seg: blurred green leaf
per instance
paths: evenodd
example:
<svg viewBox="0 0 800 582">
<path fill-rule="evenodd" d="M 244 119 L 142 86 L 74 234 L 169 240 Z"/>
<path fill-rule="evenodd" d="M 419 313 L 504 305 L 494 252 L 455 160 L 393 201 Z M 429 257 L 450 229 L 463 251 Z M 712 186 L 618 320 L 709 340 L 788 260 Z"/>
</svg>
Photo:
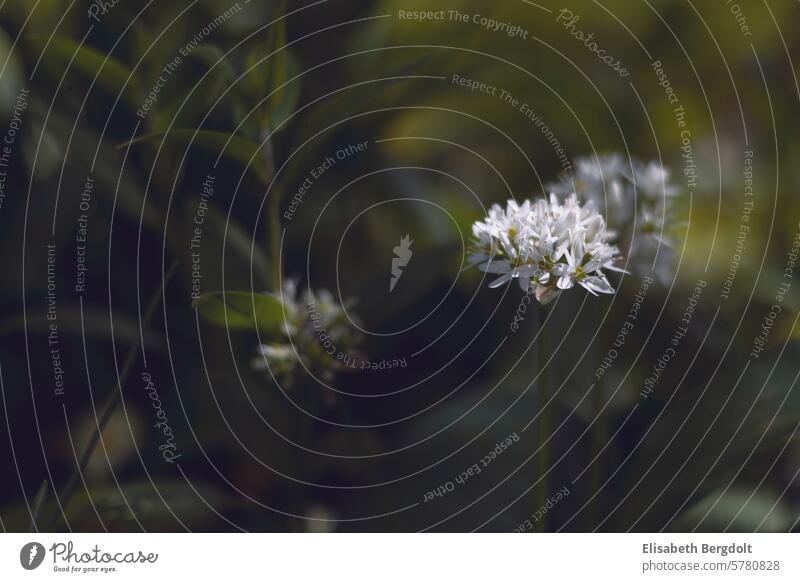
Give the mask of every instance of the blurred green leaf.
<svg viewBox="0 0 800 582">
<path fill-rule="evenodd" d="M 681 520 L 682 525 L 690 528 L 697 527 L 701 531 L 717 531 L 752 532 L 756 531 L 785 532 L 791 527 L 792 519 L 790 510 L 775 493 L 762 489 L 753 492 L 742 488 L 731 487 L 725 491 L 718 491 L 705 498 L 688 510 Z"/>
<path fill-rule="evenodd" d="M 234 82 L 237 76 L 235 70 L 229 61 L 224 58 L 225 52 L 217 46 L 210 44 L 195 47 L 189 54 L 189 58 L 194 59 L 209 69 L 213 69 L 219 73 L 222 77 Z"/>
<path fill-rule="evenodd" d="M 280 337 L 284 328 L 284 306 L 274 295 L 243 292 L 215 292 L 202 295 L 193 302 L 193 306 L 207 322 L 232 329 L 258 329 L 260 333 L 275 337 Z"/>
<path fill-rule="evenodd" d="M 244 81 L 245 86 L 252 99 L 259 101 L 272 93 L 270 98 L 260 106 L 257 112 L 257 121 L 261 129 L 273 130 L 293 111 L 299 97 L 299 84 L 295 82 L 283 87 L 289 77 L 289 72 L 295 63 L 289 52 L 285 47 L 287 36 L 285 19 L 281 19 L 269 28 L 264 44 L 253 47 L 246 59 L 246 73 Z M 285 14 L 285 2 L 282 2 L 275 15 Z"/>
<path fill-rule="evenodd" d="M 270 177 L 264 168 L 257 164 L 256 156 L 261 148 L 259 144 L 240 137 L 217 131 L 205 130 L 179 129 L 168 133 L 160 132 L 148 134 L 127 142 L 117 145 L 118 150 L 130 146 L 151 143 L 161 140 L 165 143 L 192 146 L 217 154 L 221 152 L 223 157 L 239 162 L 252 171 L 262 183 L 267 183 Z"/>
<path fill-rule="evenodd" d="M 271 131 L 275 131 L 283 122 L 293 114 L 296 108 L 300 97 L 301 89 L 301 84 L 299 79 L 290 83 L 283 88 L 281 92 L 281 98 L 276 102 L 275 106 L 269 114 L 268 125 Z M 301 70 L 299 62 L 289 53 L 287 56 L 288 68 L 287 78 L 292 78 L 298 74 Z M 284 129 L 285 125 L 279 129 Z"/>
<path fill-rule="evenodd" d="M 40 36 L 34 36 L 32 40 L 46 49 L 43 55 L 42 62 L 50 71 L 60 75 L 68 67 L 95 81 L 96 85 L 115 97 L 119 95 L 120 100 L 135 110 L 143 103 L 143 92 L 137 79 L 132 70 L 111 55 L 106 55 L 87 45 L 80 45 L 72 39 L 61 36 L 55 36 L 48 41 L 48 37 Z"/>
<path fill-rule="evenodd" d="M 0 28 L 0 62 L 5 63 L 0 86 L 0 109 L 5 117 L 13 108 L 20 90 L 23 86 L 24 80 L 24 69 L 20 58 L 19 49 L 14 49 L 12 41 L 4 31 Z"/>
<path fill-rule="evenodd" d="M 235 86 L 220 100 L 220 96 L 226 88 L 233 85 L 238 75 L 230 61 L 224 58 L 225 52 L 215 45 L 202 45 L 191 51 L 188 58 L 198 63 L 205 69 L 202 81 L 198 80 L 188 97 L 188 91 L 180 91 L 168 105 L 157 109 L 150 126 L 152 132 L 166 131 L 169 126 L 193 125 L 205 116 L 210 115 L 212 107 L 228 113 L 230 109 L 239 107 Z M 237 115 L 233 114 L 228 119 L 238 121 Z"/>
</svg>

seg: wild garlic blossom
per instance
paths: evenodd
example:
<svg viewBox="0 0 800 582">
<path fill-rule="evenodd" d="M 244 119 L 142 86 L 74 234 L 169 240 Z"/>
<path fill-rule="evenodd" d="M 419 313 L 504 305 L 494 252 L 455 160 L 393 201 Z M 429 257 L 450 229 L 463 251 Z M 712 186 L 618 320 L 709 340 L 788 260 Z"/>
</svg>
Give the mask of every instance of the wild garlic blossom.
<svg viewBox="0 0 800 582">
<path fill-rule="evenodd" d="M 344 309 L 328 290 L 298 292 L 296 280 L 286 279 L 283 284 L 280 299 L 283 305 L 285 316 L 282 339 L 259 345 L 253 365 L 256 370 L 269 370 L 288 387 L 292 384 L 298 371 L 298 356 L 311 374 L 329 383 L 337 373 L 347 369 L 345 356 L 357 355 L 356 349 L 361 339 L 360 333 L 354 331 Z"/>
<path fill-rule="evenodd" d="M 661 283 L 668 283 L 673 274 L 674 246 L 669 233 L 677 225 L 675 203 L 680 188 L 670 182 L 670 170 L 656 161 L 645 163 L 634 160 L 629 161 L 619 155 L 603 155 L 595 157 L 584 157 L 576 159 L 574 173 L 563 176 L 558 182 L 548 185 L 549 190 L 557 194 L 576 193 L 582 200 L 593 201 L 596 207 L 604 212 L 610 231 L 614 233 L 616 242 L 626 251 L 631 269 L 640 273 L 650 273 L 653 269 Z"/>
<path fill-rule="evenodd" d="M 580 204 L 574 193 L 561 202 L 555 194 L 546 199 L 539 199 L 534 202 L 527 200 L 520 204 L 513 200 L 508 201 L 505 209 L 496 204 L 491 207 L 486 218 L 473 224 L 473 234 L 475 238 L 475 249 L 470 258 L 470 264 L 479 264 L 482 271 L 501 276 L 489 284 L 494 289 L 516 278 L 524 291 L 532 290 L 540 303 L 545 304 L 553 300 L 559 292 L 580 285 L 593 294 L 614 292 L 603 270 L 620 270 L 613 266 L 619 255 L 618 249 L 609 243 L 605 222 L 592 203 Z"/>
</svg>

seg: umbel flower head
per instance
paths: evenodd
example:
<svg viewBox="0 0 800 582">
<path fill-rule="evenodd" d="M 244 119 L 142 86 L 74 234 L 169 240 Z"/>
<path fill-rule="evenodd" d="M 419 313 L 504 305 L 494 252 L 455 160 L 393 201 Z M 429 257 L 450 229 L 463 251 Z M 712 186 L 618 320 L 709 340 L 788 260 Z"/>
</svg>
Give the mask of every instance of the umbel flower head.
<svg viewBox="0 0 800 582">
<path fill-rule="evenodd" d="M 575 160 L 574 173 L 562 176 L 558 182 L 548 185 L 549 190 L 557 194 L 576 193 L 582 200 L 593 201 L 596 207 L 604 211 L 607 223 L 617 242 L 626 252 L 631 270 L 643 274 L 649 274 L 652 270 L 662 283 L 668 283 L 673 274 L 674 246 L 669 234 L 672 227 L 677 226 L 675 204 L 679 189 L 671 183 L 669 169 L 654 161 L 644 163 L 634 160 L 629 161 L 617 154 L 592 157 L 582 157 Z"/>
<path fill-rule="evenodd" d="M 580 285 L 593 294 L 615 292 L 603 270 L 621 270 L 613 266 L 619 255 L 618 249 L 609 243 L 605 222 L 592 203 L 580 204 L 574 193 L 562 201 L 552 193 L 548 199 L 526 200 L 521 204 L 511 199 L 504 208 L 496 204 L 491 207 L 486 218 L 473 224 L 473 234 L 475 238 L 475 249 L 470 258 L 470 264 L 479 264 L 481 270 L 501 276 L 490 283 L 490 288 L 498 287 L 516 278 L 524 291 L 532 290 L 540 303 L 545 304 L 553 300 L 559 292 Z"/>
<path fill-rule="evenodd" d="M 310 373 L 328 383 L 340 372 L 350 368 L 344 365 L 345 356 L 359 355 L 356 349 L 361 340 L 360 333 L 355 332 L 343 308 L 328 290 L 298 292 L 296 280 L 285 279 L 280 296 L 285 315 L 282 337 L 276 341 L 259 345 L 253 365 L 256 370 L 266 370 L 268 365 L 274 376 L 289 386 L 295 381 L 299 357 Z"/>
</svg>

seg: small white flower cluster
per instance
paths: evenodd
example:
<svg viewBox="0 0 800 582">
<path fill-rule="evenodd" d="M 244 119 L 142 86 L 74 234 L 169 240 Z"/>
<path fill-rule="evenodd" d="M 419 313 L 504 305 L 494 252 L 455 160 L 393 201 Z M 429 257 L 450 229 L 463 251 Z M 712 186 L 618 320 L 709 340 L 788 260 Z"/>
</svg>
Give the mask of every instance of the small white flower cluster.
<svg viewBox="0 0 800 582">
<path fill-rule="evenodd" d="M 620 155 L 604 155 L 602 156 L 577 158 L 573 174 L 563 176 L 559 182 L 548 185 L 549 190 L 557 194 L 577 193 L 583 200 L 593 201 L 597 208 L 604 211 L 609 229 L 614 232 L 617 244 L 627 251 L 629 267 L 635 272 L 648 275 L 653 272 L 662 283 L 668 283 L 673 275 L 674 247 L 669 235 L 670 228 L 676 226 L 674 203 L 680 190 L 670 182 L 670 171 L 658 162 L 643 163 L 635 160 L 628 161 Z"/>
<path fill-rule="evenodd" d="M 257 370 L 266 370 L 268 365 L 274 376 L 289 386 L 294 382 L 299 357 L 311 373 L 326 382 L 332 381 L 336 374 L 347 368 L 336 354 L 358 354 L 355 350 L 361 339 L 361 335 L 354 331 L 343 308 L 328 290 L 313 291 L 309 289 L 299 295 L 296 281 L 287 278 L 283 284 L 280 299 L 283 305 L 285 316 L 283 334 L 285 340 L 258 345 L 258 356 L 253 359 L 253 367 Z"/>
<path fill-rule="evenodd" d="M 619 254 L 618 249 L 610 243 L 604 219 L 597 211 L 592 202 L 581 204 L 574 193 L 562 201 L 552 193 L 549 199 L 540 199 L 534 202 L 527 200 L 520 204 L 510 199 L 505 209 L 494 204 L 485 220 L 474 223 L 473 230 L 476 248 L 470 258 L 470 264 L 480 264 L 480 269 L 486 272 L 501 275 L 489 285 L 494 288 L 516 279 L 525 292 L 531 289 L 540 303 L 545 304 L 553 300 L 561 291 L 580 285 L 593 294 L 615 292 L 602 269 L 620 270 L 613 265 Z"/>
</svg>

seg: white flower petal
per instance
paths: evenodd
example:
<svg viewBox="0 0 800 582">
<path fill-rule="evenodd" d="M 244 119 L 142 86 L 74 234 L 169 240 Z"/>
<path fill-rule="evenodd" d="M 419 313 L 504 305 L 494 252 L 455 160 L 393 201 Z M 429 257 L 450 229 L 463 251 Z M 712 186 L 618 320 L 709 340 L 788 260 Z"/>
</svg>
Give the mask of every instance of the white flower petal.
<svg viewBox="0 0 800 582">
<path fill-rule="evenodd" d="M 574 283 L 570 276 L 561 276 L 557 281 L 556 286 L 560 289 L 565 290 L 573 287 Z"/>
<path fill-rule="evenodd" d="M 585 277 L 580 283 L 582 286 L 594 294 L 599 293 L 612 294 L 615 292 L 613 288 L 605 278 L 597 276 L 592 277 Z"/>
<path fill-rule="evenodd" d="M 501 274 L 506 273 L 512 270 L 512 266 L 508 261 L 502 260 L 496 260 L 480 266 L 479 269 L 484 272 L 494 274 Z"/>
<path fill-rule="evenodd" d="M 489 284 L 489 288 L 497 288 L 509 282 L 512 278 L 512 273 L 508 273 L 493 281 Z"/>
</svg>

